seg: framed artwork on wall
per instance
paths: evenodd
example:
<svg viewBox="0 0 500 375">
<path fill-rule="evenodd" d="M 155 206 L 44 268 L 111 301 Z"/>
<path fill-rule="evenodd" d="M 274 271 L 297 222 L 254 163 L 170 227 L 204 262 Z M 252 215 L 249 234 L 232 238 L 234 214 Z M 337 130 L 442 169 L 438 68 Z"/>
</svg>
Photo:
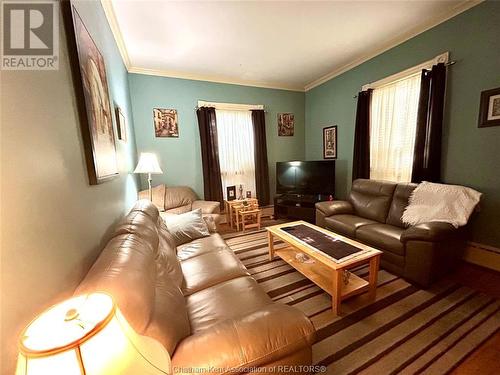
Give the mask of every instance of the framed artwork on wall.
<svg viewBox="0 0 500 375">
<path fill-rule="evenodd" d="M 153 114 L 155 133 L 155 137 L 170 137 L 179 138 L 178 119 L 177 109 L 171 109 L 153 108 Z"/>
<path fill-rule="evenodd" d="M 109 93 L 105 63 L 102 55 L 72 2 L 62 2 L 61 6 L 63 11 L 65 28 L 68 36 L 67 40 L 73 78 L 82 133 L 90 185 L 98 184 L 118 175 L 117 153 L 116 149 Z"/>
<path fill-rule="evenodd" d="M 337 125 L 323 128 L 323 159 L 337 159 Z"/>
<path fill-rule="evenodd" d="M 230 201 L 235 200 L 236 198 L 236 186 L 234 185 L 232 186 L 227 186 L 227 200 Z"/>
<path fill-rule="evenodd" d="M 500 88 L 495 88 L 497 89 L 486 90 L 481 93 L 480 105 L 478 127 L 500 126 Z"/>
<path fill-rule="evenodd" d="M 294 114 L 292 113 L 278 113 L 278 136 L 293 136 L 294 134 Z"/>
<path fill-rule="evenodd" d="M 126 142 L 127 140 L 127 128 L 126 119 L 123 113 L 118 105 L 115 109 L 115 113 L 116 119 L 117 129 L 118 139 Z"/>
</svg>

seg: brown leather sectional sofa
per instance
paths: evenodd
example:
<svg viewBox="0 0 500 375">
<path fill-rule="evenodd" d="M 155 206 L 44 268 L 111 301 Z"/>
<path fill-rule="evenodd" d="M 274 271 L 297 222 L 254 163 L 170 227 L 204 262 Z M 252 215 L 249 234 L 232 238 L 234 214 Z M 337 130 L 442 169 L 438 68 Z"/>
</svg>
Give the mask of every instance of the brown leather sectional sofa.
<svg viewBox="0 0 500 375">
<path fill-rule="evenodd" d="M 316 224 L 341 234 L 372 246 L 383 251 L 381 262 L 382 267 L 394 273 L 420 285 L 426 287 L 453 268 L 461 257 L 466 243 L 466 228 L 455 229 L 451 224 L 440 222 L 433 222 L 425 223 L 414 226 L 407 226 L 401 220 L 403 212 L 408 204 L 408 199 L 417 184 L 398 184 L 390 182 L 360 179 L 353 181 L 352 188 L 346 201 L 321 202 L 316 204 Z"/>
<path fill-rule="evenodd" d="M 138 333 L 150 336 L 161 342 L 171 355 L 175 374 L 245 373 L 254 366 L 262 369 L 262 373 L 284 374 L 289 372 L 285 367 L 280 371 L 278 366 L 307 366 L 311 364 L 311 347 L 314 336 L 314 328 L 305 315 L 295 308 L 272 301 L 218 234 L 214 234 L 176 247 L 156 207 L 148 201 L 143 200 L 138 202 L 116 229 L 110 240 L 85 278 L 77 289 L 76 294 L 98 291 L 104 291 L 110 293 L 132 326 Z"/>
</svg>

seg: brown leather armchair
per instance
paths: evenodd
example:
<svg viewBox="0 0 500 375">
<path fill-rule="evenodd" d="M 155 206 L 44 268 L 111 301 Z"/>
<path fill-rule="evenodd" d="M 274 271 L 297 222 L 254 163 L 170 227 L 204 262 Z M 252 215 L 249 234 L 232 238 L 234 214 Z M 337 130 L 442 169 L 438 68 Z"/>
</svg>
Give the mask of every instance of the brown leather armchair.
<svg viewBox="0 0 500 375">
<path fill-rule="evenodd" d="M 346 201 L 321 202 L 316 204 L 316 224 L 340 234 L 360 241 L 383 251 L 381 265 L 388 270 L 422 286 L 427 286 L 453 268 L 461 257 L 466 244 L 467 228 L 456 229 L 450 224 L 442 222 L 433 222 L 425 223 L 414 226 L 407 226 L 401 220 L 403 212 L 408 204 L 408 199 L 417 184 L 398 184 L 390 182 L 359 179 L 353 182 L 352 188 Z"/>
<path fill-rule="evenodd" d="M 160 184 L 152 189 L 152 202 L 162 214 L 162 216 L 172 214 L 179 214 L 191 211 L 192 210 L 201 209 L 203 216 L 212 218 L 217 225 L 220 221 L 220 203 L 215 201 L 210 201 L 200 200 L 196 194 L 191 188 L 186 186 L 168 187 L 164 184 Z M 149 190 L 144 190 L 139 192 L 139 199 L 149 199 Z"/>
</svg>

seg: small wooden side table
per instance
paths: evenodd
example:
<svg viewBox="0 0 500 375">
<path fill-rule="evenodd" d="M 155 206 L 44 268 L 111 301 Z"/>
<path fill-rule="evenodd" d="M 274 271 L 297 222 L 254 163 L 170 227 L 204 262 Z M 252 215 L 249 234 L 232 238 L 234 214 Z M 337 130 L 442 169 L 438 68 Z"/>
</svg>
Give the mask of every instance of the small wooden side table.
<svg viewBox="0 0 500 375">
<path fill-rule="evenodd" d="M 236 218 L 233 206 L 240 205 L 244 202 L 242 201 L 246 201 L 250 204 L 254 204 L 259 202 L 256 198 L 245 198 L 247 199 L 239 200 L 230 200 L 232 201 L 225 200 L 224 203 L 224 209 L 226 216 L 226 220 L 230 227 L 234 229 L 234 223 Z"/>
</svg>

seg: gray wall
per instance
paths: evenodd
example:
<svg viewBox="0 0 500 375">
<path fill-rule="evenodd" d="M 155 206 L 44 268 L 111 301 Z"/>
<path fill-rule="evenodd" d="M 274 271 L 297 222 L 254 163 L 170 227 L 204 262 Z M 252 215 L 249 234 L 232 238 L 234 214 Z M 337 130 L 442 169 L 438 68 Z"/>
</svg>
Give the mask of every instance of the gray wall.
<svg viewBox="0 0 500 375">
<path fill-rule="evenodd" d="M 304 92 L 297 92 L 208 82 L 134 74 L 130 74 L 129 77 L 138 152 L 155 152 L 158 156 L 165 174 L 153 176 L 153 185 L 164 183 L 174 186 L 185 185 L 192 187 L 202 198 L 203 194 L 203 185 L 199 130 L 195 110 L 198 100 L 244 104 L 263 104 L 267 112 L 265 118 L 271 194 L 275 193 L 275 161 L 304 160 L 304 144 L 305 133 L 304 126 Z M 169 108 L 178 110 L 179 128 L 179 138 L 155 138 L 153 120 L 153 108 Z M 277 116 L 278 112 L 291 112 L 295 114 L 295 135 L 287 137 L 279 137 L 277 133 Z M 147 188 L 147 181 L 143 180 L 143 188 Z"/>
<path fill-rule="evenodd" d="M 99 2 L 80 2 L 77 8 L 105 59 L 111 99 L 122 108 L 128 117 L 128 143 L 117 141 L 120 173 L 119 177 L 97 186 L 89 186 L 73 87 L 69 67 L 68 55 L 63 27 L 60 28 L 60 69 L 56 71 L 1 71 L 1 81 L 1 284 L 2 361 L 0 374 L 12 374 L 14 370 L 19 332 L 30 320 L 47 307 L 70 295 L 87 271 L 102 247 L 110 229 L 136 199 L 136 178 L 130 174 L 135 162 L 135 147 L 127 75 Z"/>
<path fill-rule="evenodd" d="M 480 95 L 481 91 L 500 87 L 500 48 L 499 44 L 500 26 L 500 1 L 487 1 L 479 5 L 342 74 L 311 90 L 306 93 L 306 159 L 320 159 L 322 152 L 322 126 L 338 124 L 338 151 L 336 189 L 339 198 L 345 197 L 350 188 L 351 179 L 356 101 L 353 97 L 364 85 L 423 62 L 448 50 L 452 59 L 458 63 L 448 69 L 447 98 L 444 120 L 442 177 L 444 182 L 469 186 L 485 194 L 481 210 L 473 224 L 473 240 L 500 248 L 500 175 L 499 171 L 500 127 L 477 128 Z"/>
</svg>

